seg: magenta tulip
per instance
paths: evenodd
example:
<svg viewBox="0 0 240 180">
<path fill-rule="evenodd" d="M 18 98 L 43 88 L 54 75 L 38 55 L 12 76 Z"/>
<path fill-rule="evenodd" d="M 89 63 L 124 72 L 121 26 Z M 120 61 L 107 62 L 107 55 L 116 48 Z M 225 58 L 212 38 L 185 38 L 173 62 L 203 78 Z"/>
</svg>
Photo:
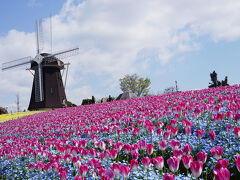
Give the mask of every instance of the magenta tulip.
<svg viewBox="0 0 240 180">
<path fill-rule="evenodd" d="M 203 167 L 203 163 L 200 161 L 193 161 L 190 166 L 190 169 L 194 177 L 199 177 L 201 175 Z"/>
<path fill-rule="evenodd" d="M 170 157 L 167 161 L 168 166 L 170 170 L 174 173 L 177 172 L 178 168 L 179 170 L 179 165 L 180 161 L 177 157 L 173 156 L 174 157 Z"/>
</svg>

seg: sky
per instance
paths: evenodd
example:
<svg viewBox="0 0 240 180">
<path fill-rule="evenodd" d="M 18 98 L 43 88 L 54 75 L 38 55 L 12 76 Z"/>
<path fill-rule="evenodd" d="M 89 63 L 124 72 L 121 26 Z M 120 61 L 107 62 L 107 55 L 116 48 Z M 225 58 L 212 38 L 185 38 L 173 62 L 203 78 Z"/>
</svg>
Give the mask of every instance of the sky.
<svg viewBox="0 0 240 180">
<path fill-rule="evenodd" d="M 239 84 L 240 50 L 240 0 L 168 0 L 50 0 L 9 0 L 1 2 L 0 11 L 0 64 L 27 56 L 35 57 L 36 53 L 35 26 L 36 19 L 43 19 L 44 52 L 52 52 L 76 47 L 80 49 L 78 55 L 62 60 L 70 63 L 66 89 L 66 98 L 76 104 L 80 105 L 83 98 L 89 98 L 93 95 L 98 99 L 111 95 L 115 97 L 120 94 L 119 79 L 125 75 L 135 73 L 142 77 L 149 77 L 151 81 L 150 90 L 151 94 L 157 94 L 178 82 L 179 90 L 183 91 L 208 88 L 210 80 L 210 74 L 214 69 L 217 73 L 219 81 L 228 75 L 229 85 Z M 16 111 L 16 95 L 19 94 L 21 110 L 27 109 L 31 94 L 33 76 L 25 69 L 30 67 L 26 65 L 18 68 L 6 71 L 0 71 L 0 106 L 7 107 L 9 111 Z M 52 24 L 52 49 L 50 45 L 50 16 Z"/>
</svg>

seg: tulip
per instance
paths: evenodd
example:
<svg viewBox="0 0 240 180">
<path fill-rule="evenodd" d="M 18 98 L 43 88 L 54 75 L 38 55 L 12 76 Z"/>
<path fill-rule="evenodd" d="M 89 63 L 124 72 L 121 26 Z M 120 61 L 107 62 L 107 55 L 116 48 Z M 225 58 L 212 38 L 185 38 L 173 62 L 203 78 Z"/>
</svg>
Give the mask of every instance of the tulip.
<svg viewBox="0 0 240 180">
<path fill-rule="evenodd" d="M 146 148 L 146 141 L 144 140 L 140 141 L 139 140 L 139 145 L 141 150 L 145 150 Z"/>
<path fill-rule="evenodd" d="M 117 149 L 113 148 L 115 149 L 110 150 L 110 156 L 112 160 L 116 159 L 118 153 Z"/>
<path fill-rule="evenodd" d="M 179 170 L 179 166 L 180 160 L 174 156 L 172 157 L 170 157 L 167 161 L 168 166 L 170 170 L 174 173 L 177 172 L 178 168 Z"/>
<path fill-rule="evenodd" d="M 199 177 L 201 175 L 203 167 L 203 163 L 200 161 L 193 161 L 190 166 L 190 169 L 194 177 Z"/>
<path fill-rule="evenodd" d="M 146 150 L 149 155 L 151 155 L 153 152 L 153 148 L 154 148 L 153 144 L 149 144 L 146 146 Z"/>
<path fill-rule="evenodd" d="M 211 154 L 218 160 L 221 159 L 221 158 L 223 154 L 223 148 L 220 146 L 216 146 L 210 150 Z"/>
<path fill-rule="evenodd" d="M 175 176 L 174 175 L 170 173 L 167 173 L 163 175 L 163 180 L 175 180 Z"/>
<path fill-rule="evenodd" d="M 221 168 L 219 169 L 214 169 L 213 171 L 215 179 L 216 180 L 230 180 L 230 173 L 228 169 L 226 168 Z"/>
<path fill-rule="evenodd" d="M 139 154 L 137 150 L 133 150 L 132 152 L 131 150 L 131 155 L 133 159 L 138 159 Z"/>
<path fill-rule="evenodd" d="M 240 137 L 240 127 L 235 127 L 234 129 L 234 133 L 237 139 L 238 138 Z"/>
<path fill-rule="evenodd" d="M 201 162 L 205 163 L 207 159 L 207 153 L 203 152 L 198 152 L 197 155 L 197 160 L 199 161 L 203 161 Z"/>
<path fill-rule="evenodd" d="M 138 164 L 138 161 L 134 159 L 133 158 L 130 162 L 130 170 L 133 171 L 137 168 Z"/>
<path fill-rule="evenodd" d="M 142 159 L 142 163 L 145 169 L 148 169 L 151 163 L 150 159 L 148 158 L 150 157 L 143 157 Z"/>
<path fill-rule="evenodd" d="M 171 132 L 168 131 L 164 132 L 163 136 L 165 140 L 169 140 L 170 138 L 170 133 Z"/>
<path fill-rule="evenodd" d="M 158 129 L 159 128 L 162 128 L 164 125 L 160 120 L 157 124 Z"/>
<path fill-rule="evenodd" d="M 238 170 L 240 173 L 240 156 L 237 152 L 236 156 L 238 157 L 235 159 L 235 163 Z"/>
<path fill-rule="evenodd" d="M 164 165 L 164 160 L 162 156 L 158 156 L 157 158 L 152 158 L 152 162 L 156 168 L 156 169 L 161 170 L 162 170 L 162 169 Z"/>
<path fill-rule="evenodd" d="M 115 146 L 117 147 L 115 148 L 119 151 L 117 152 L 120 152 L 123 146 L 123 143 L 121 142 L 117 142 Z"/>
<path fill-rule="evenodd" d="M 188 136 L 190 136 L 192 131 L 191 132 L 191 127 L 185 127 L 185 134 Z"/>
<path fill-rule="evenodd" d="M 96 157 L 97 151 L 96 150 L 92 148 L 91 150 L 90 148 L 90 154 L 92 158 Z"/>
<path fill-rule="evenodd" d="M 162 129 L 157 129 L 157 135 L 160 136 L 162 135 Z"/>
<path fill-rule="evenodd" d="M 189 169 L 192 161 L 193 161 L 193 157 L 191 155 L 187 155 L 183 157 L 182 160 L 183 163 L 185 168 L 188 169 Z"/>
<path fill-rule="evenodd" d="M 179 159 L 180 161 L 183 155 L 183 151 L 181 150 L 174 150 L 173 153 L 173 155 Z"/>
<path fill-rule="evenodd" d="M 191 150 L 191 145 L 190 144 L 186 144 L 183 149 L 184 154 L 190 154 L 192 149 Z"/>
<path fill-rule="evenodd" d="M 211 140 L 213 141 L 215 138 L 215 132 L 214 131 L 210 131 L 209 134 Z"/>
<path fill-rule="evenodd" d="M 174 138 L 170 143 L 171 146 L 173 150 L 174 150 L 178 149 L 181 145 L 179 141 L 178 140 L 174 140 Z"/>
<path fill-rule="evenodd" d="M 64 155 L 64 159 L 67 163 L 68 162 L 71 160 L 71 155 L 67 153 Z"/>
<path fill-rule="evenodd" d="M 226 127 L 226 131 L 229 132 L 232 130 L 232 124 L 228 123 L 227 123 Z"/>
<path fill-rule="evenodd" d="M 166 140 L 163 140 L 159 142 L 159 146 L 160 150 L 164 151 L 167 147 L 167 143 Z"/>
<path fill-rule="evenodd" d="M 121 169 L 121 167 L 120 163 L 113 163 L 111 167 L 111 168 L 115 175 L 116 176 L 120 173 Z"/>
<path fill-rule="evenodd" d="M 129 144 L 125 144 L 123 147 L 124 152 L 127 154 L 129 154 L 131 150 L 131 145 Z"/>
<path fill-rule="evenodd" d="M 227 168 L 228 166 L 228 160 L 226 159 L 222 159 L 218 160 L 218 161 L 216 165 L 215 164 L 215 169 L 219 169 L 218 170 L 222 168 Z"/>
<path fill-rule="evenodd" d="M 112 180 L 114 179 L 114 174 L 112 170 L 108 169 L 105 171 L 105 173 L 103 177 L 103 179 Z"/>
<path fill-rule="evenodd" d="M 82 177 L 85 177 L 87 173 L 88 169 L 88 165 L 84 164 L 79 167 L 79 172 Z"/>
<path fill-rule="evenodd" d="M 128 166 L 121 166 L 121 174 L 125 180 L 126 179 L 127 179 L 130 172 L 130 170 Z"/>
<path fill-rule="evenodd" d="M 178 132 L 178 128 L 172 128 L 171 131 L 173 137 L 175 137 L 176 136 Z"/>
<path fill-rule="evenodd" d="M 196 133 L 196 134 L 199 140 L 200 139 L 201 139 L 203 135 L 204 130 L 202 129 L 198 129 Z"/>
</svg>

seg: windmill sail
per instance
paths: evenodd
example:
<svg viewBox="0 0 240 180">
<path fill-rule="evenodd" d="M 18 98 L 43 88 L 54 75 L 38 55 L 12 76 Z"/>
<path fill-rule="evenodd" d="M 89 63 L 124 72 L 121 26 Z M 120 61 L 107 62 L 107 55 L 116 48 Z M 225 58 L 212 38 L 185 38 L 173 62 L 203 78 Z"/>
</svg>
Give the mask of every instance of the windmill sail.
<svg viewBox="0 0 240 180">
<path fill-rule="evenodd" d="M 2 70 L 5 70 L 21 66 L 32 62 L 33 60 L 34 59 L 30 56 L 26 57 L 12 61 L 8 62 L 2 64 Z"/>
<path fill-rule="evenodd" d="M 55 60 L 54 58 L 50 58 L 50 57 L 54 57 L 53 56 L 59 59 L 63 59 L 71 56 L 77 55 L 79 52 L 79 48 L 74 48 L 72 49 L 67 50 L 63 51 L 60 51 L 49 55 L 44 58 L 48 59 L 47 58 L 49 59 L 46 61 L 50 62 Z"/>
<path fill-rule="evenodd" d="M 35 89 L 35 100 L 36 102 L 40 102 L 44 100 L 43 87 L 43 76 L 41 64 L 39 64 L 35 71 L 34 79 Z"/>
</svg>

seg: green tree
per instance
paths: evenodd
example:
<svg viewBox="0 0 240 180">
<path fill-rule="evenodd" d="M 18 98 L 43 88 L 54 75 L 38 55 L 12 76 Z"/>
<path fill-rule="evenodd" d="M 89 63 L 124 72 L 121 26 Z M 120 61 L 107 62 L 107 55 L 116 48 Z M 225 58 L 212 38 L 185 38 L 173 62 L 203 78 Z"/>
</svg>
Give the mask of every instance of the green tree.
<svg viewBox="0 0 240 180">
<path fill-rule="evenodd" d="M 7 114 L 8 113 L 7 109 L 6 109 L 2 107 L 0 107 L 0 115 L 3 114 Z"/>
<path fill-rule="evenodd" d="M 131 75 L 125 75 L 123 79 L 122 77 L 119 81 L 120 81 L 120 89 L 124 92 L 132 92 L 136 94 L 138 96 L 144 95 L 144 96 L 148 94 L 150 89 L 149 87 L 151 83 L 150 79 L 148 78 L 144 78 L 140 77 L 139 78 L 137 74 L 133 74 Z"/>
</svg>

